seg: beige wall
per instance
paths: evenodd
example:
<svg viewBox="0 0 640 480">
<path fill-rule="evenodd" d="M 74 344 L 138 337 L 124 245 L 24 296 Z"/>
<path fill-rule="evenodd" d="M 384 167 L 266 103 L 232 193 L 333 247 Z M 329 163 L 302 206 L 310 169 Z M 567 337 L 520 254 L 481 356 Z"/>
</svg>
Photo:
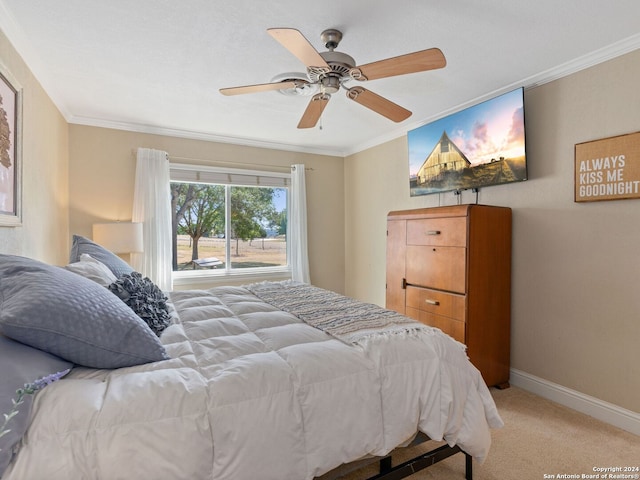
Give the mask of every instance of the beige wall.
<svg viewBox="0 0 640 480">
<path fill-rule="evenodd" d="M 18 227 L 0 227 L 0 252 L 26 256 L 57 264 L 65 263 L 68 258 L 68 134 L 67 123 L 3 33 L 0 31 L 0 61 L 20 85 L 23 91 L 22 202 L 23 225 Z"/>
<path fill-rule="evenodd" d="M 525 92 L 525 115 L 529 180 L 522 183 L 484 188 L 479 192 L 479 203 L 510 206 L 513 210 L 512 343 L 512 367 L 636 412 L 640 412 L 640 294 L 638 290 L 640 269 L 640 200 L 625 200 L 577 204 L 573 202 L 574 144 L 610 136 L 640 131 L 640 90 L 636 84 L 640 74 L 640 54 L 639 50 L 608 62 Z M 350 156 L 345 161 L 346 277 L 347 294 L 384 306 L 385 298 L 385 216 L 391 210 L 426 207 L 458 203 L 452 193 L 409 198 L 406 137 Z M 475 203 L 475 195 L 465 191 L 461 203 Z"/>
<path fill-rule="evenodd" d="M 91 238 L 93 223 L 104 221 L 127 220 L 131 219 L 135 170 L 135 159 L 134 150 L 140 146 L 166 151 L 180 163 L 189 163 L 188 159 L 197 159 L 192 162 L 202 164 L 221 162 L 231 162 L 242 168 L 256 169 L 258 165 L 287 167 L 292 164 L 303 163 L 308 169 L 306 175 L 308 220 L 308 244 L 311 279 L 316 285 L 344 293 L 344 207 L 343 159 L 339 157 L 300 153 L 138 133 L 103 128 L 75 125 L 70 125 L 70 235 L 79 234 Z M 224 163 L 225 168 L 235 166 Z"/>
</svg>

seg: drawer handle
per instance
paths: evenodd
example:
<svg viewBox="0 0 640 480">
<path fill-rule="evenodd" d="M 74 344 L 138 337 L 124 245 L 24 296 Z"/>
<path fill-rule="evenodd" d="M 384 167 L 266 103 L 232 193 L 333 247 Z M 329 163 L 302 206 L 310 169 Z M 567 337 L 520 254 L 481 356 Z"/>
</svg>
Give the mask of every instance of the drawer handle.
<svg viewBox="0 0 640 480">
<path fill-rule="evenodd" d="M 425 302 L 431 305 L 439 306 L 440 304 L 440 302 L 435 300 L 426 299 Z"/>
<path fill-rule="evenodd" d="M 440 235 L 441 233 L 441 231 L 437 230 L 429 230 L 428 232 L 427 230 L 427 235 Z"/>
</svg>

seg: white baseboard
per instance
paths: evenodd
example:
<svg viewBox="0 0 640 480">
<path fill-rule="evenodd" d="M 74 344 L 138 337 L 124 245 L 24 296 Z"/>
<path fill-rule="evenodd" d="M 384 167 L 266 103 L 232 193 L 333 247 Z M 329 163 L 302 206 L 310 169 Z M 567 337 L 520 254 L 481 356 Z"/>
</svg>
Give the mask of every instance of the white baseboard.
<svg viewBox="0 0 640 480">
<path fill-rule="evenodd" d="M 510 384 L 565 406 L 632 433 L 640 436 L 640 414 L 565 387 L 516 369 L 510 369 Z"/>
</svg>

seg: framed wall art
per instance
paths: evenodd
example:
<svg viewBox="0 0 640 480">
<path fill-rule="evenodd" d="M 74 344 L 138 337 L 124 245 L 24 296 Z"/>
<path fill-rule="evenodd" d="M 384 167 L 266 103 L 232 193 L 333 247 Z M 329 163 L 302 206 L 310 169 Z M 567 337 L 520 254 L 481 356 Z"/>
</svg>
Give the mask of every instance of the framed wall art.
<svg viewBox="0 0 640 480">
<path fill-rule="evenodd" d="M 575 145 L 575 202 L 589 202 L 606 200 L 629 199 L 640 199 L 640 132 L 628 134 L 591 141 Z"/>
<path fill-rule="evenodd" d="M 0 226 L 18 226 L 22 224 L 21 199 L 21 184 L 22 120 L 22 90 L 20 86 L 7 69 L 0 62 Z"/>
</svg>

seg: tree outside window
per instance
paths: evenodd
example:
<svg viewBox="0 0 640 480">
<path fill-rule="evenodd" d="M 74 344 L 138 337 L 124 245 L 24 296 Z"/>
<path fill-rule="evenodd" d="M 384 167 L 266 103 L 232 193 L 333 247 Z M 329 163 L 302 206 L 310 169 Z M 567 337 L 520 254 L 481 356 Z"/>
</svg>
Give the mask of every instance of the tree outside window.
<svg viewBox="0 0 640 480">
<path fill-rule="evenodd" d="M 286 242 L 287 214 L 286 205 L 287 188 L 242 186 L 171 182 L 171 189 L 173 220 L 173 270 L 225 269 L 282 267 L 288 265 Z"/>
</svg>

